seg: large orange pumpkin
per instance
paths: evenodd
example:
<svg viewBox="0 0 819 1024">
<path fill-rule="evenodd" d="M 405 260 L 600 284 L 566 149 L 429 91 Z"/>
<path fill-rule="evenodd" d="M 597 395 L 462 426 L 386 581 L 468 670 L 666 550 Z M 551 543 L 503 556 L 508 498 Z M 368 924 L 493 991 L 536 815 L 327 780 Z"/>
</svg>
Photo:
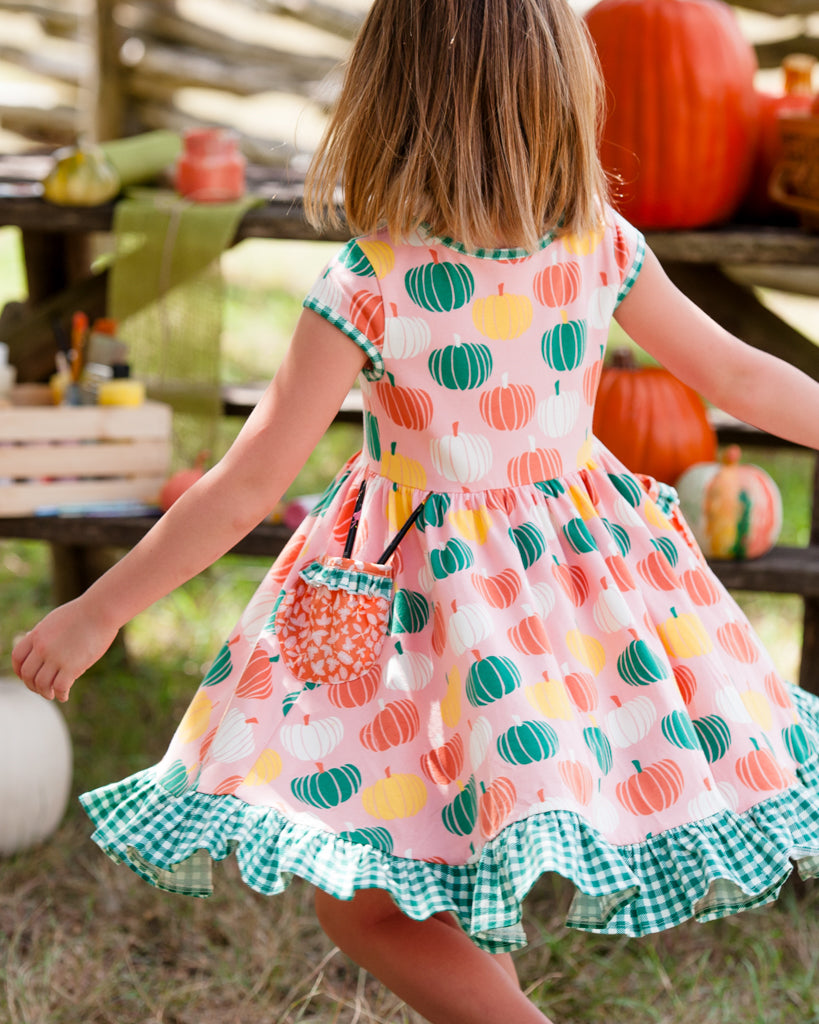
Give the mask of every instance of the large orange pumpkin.
<svg viewBox="0 0 819 1024">
<path fill-rule="evenodd" d="M 665 369 L 656 366 L 638 367 L 628 350 L 617 350 L 610 364 L 601 373 L 593 421 L 593 432 L 631 472 L 647 475 L 672 484 L 682 472 L 694 463 L 714 461 L 716 451 L 716 434 L 708 419 L 704 405 L 698 394 Z"/>
<path fill-rule="evenodd" d="M 603 0 L 586 13 L 587 24 L 597 48 L 607 88 L 608 107 L 601 151 L 604 168 L 619 179 L 622 195 L 617 206 L 627 218 L 643 229 L 694 227 L 726 220 L 735 211 L 747 186 L 756 144 L 758 103 L 753 80 L 757 65 L 754 50 L 742 35 L 731 7 L 719 0 Z"/>
</svg>

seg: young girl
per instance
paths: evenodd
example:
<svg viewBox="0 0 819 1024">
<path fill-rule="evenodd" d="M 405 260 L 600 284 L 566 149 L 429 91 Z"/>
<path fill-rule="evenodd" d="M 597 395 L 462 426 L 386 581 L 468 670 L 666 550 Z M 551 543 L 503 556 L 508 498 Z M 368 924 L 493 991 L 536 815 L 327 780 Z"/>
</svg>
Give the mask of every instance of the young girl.
<svg viewBox="0 0 819 1024">
<path fill-rule="evenodd" d="M 365 406 L 364 451 L 350 460 L 273 566 L 211 667 L 159 765 L 83 797 L 101 847 L 158 887 L 199 896 L 210 892 L 210 863 L 235 852 L 247 883 L 263 893 L 280 892 L 294 873 L 315 884 L 317 916 L 330 938 L 433 1023 L 527 1024 L 547 1019 L 521 993 L 508 952 L 524 944 L 520 902 L 542 872 L 558 871 L 577 885 L 569 924 L 600 932 L 640 935 L 692 918 L 707 920 L 773 900 L 796 862 L 805 877 L 819 874 L 819 700 L 781 681 L 738 608 L 709 571 L 679 515 L 671 488 L 635 477 L 591 435 L 592 407 L 611 314 L 641 346 L 720 408 L 803 445 L 819 447 L 819 385 L 721 330 L 671 285 L 638 232 L 604 204 L 605 182 L 595 151 L 602 88 L 583 25 L 562 0 L 375 0 L 352 55 L 341 100 L 309 180 L 308 212 L 320 221 L 341 177 L 349 223 L 360 236 L 343 248 L 311 291 L 284 363 L 228 454 L 164 516 L 141 542 L 80 598 L 48 614 L 14 649 L 14 668 L 34 691 L 60 701 L 131 617 L 217 559 L 266 515 L 293 479 L 360 373 Z"/>
</svg>

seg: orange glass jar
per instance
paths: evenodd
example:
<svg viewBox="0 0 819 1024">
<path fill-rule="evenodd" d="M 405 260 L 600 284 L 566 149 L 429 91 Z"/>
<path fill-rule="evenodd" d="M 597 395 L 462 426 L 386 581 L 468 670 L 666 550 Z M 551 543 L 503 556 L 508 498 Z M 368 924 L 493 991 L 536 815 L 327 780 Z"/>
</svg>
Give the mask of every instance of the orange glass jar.
<svg viewBox="0 0 819 1024">
<path fill-rule="evenodd" d="M 228 130 L 217 128 L 189 129 L 183 137 L 184 147 L 175 167 L 175 188 L 179 194 L 197 202 L 224 202 L 240 198 L 245 193 L 245 174 L 246 160 L 239 150 L 236 135 Z"/>
</svg>

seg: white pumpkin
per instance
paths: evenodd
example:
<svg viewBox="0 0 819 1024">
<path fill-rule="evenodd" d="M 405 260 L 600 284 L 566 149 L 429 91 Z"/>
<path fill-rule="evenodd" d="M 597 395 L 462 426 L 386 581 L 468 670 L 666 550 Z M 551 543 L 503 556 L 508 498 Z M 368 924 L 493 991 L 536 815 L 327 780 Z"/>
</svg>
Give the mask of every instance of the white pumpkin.
<svg viewBox="0 0 819 1024">
<path fill-rule="evenodd" d="M 473 771 L 478 769 L 483 763 L 488 753 L 492 738 L 492 728 L 488 719 L 480 715 L 475 720 L 470 722 L 469 755 Z"/>
<path fill-rule="evenodd" d="M 643 528 L 645 523 L 634 507 L 622 496 L 618 496 L 614 504 L 614 513 L 616 521 L 625 527 L 629 526 Z"/>
<path fill-rule="evenodd" d="M 591 818 L 595 826 L 601 834 L 605 836 L 614 832 L 620 822 L 620 814 L 615 805 L 598 792 L 593 799 L 591 807 Z"/>
<path fill-rule="evenodd" d="M 416 692 L 425 688 L 432 680 L 434 668 L 432 659 L 419 651 L 403 651 L 394 656 L 388 661 L 386 670 L 384 674 L 384 685 L 388 689 L 406 692 Z"/>
<path fill-rule="evenodd" d="M 640 696 L 629 700 L 607 713 L 605 717 L 606 732 L 612 744 L 619 749 L 624 749 L 633 745 L 645 738 L 656 720 L 657 714 L 655 705 L 649 697 Z"/>
<path fill-rule="evenodd" d="M 540 403 L 537 408 L 537 422 L 542 432 L 549 437 L 565 437 L 574 429 L 578 419 L 580 407 L 580 394 L 576 391 L 568 391 L 560 392 L 560 381 L 555 384 L 555 394 Z"/>
<path fill-rule="evenodd" d="M 721 792 L 713 786 L 710 779 L 706 778 L 704 782 L 704 788 L 698 796 L 689 801 L 688 812 L 691 820 L 701 820 L 726 810 L 726 802 Z"/>
<path fill-rule="evenodd" d="M 209 752 L 210 758 L 215 761 L 225 763 L 232 763 L 238 761 L 252 753 L 254 748 L 254 740 L 252 727 L 245 718 L 244 714 L 237 708 L 233 706 L 227 713 L 220 724 Z"/>
<path fill-rule="evenodd" d="M 242 614 L 238 628 L 246 640 L 255 645 L 261 633 L 267 624 L 279 592 L 278 588 L 274 595 L 263 583 L 253 596 Z"/>
<path fill-rule="evenodd" d="M 63 717 L 57 706 L 30 692 L 19 680 L 4 678 L 0 680 L 0 753 L 4 767 L 0 774 L 0 856 L 13 855 L 47 839 L 59 826 L 68 803 L 72 774 L 72 749 L 70 736 Z"/>
<path fill-rule="evenodd" d="M 344 735 L 344 728 L 340 719 L 336 717 L 316 719 L 306 715 L 302 723 L 297 722 L 283 726 L 281 730 L 281 740 L 285 748 L 291 755 L 300 760 L 316 762 L 321 761 L 338 745 Z"/>
<path fill-rule="evenodd" d="M 335 281 L 333 277 L 328 274 L 321 279 L 316 286 L 313 293 L 314 296 L 319 303 L 331 309 L 337 309 L 341 305 L 343 297 L 340 286 Z"/>
<path fill-rule="evenodd" d="M 427 321 L 418 317 L 403 317 L 397 315 L 396 307 L 392 305 L 393 315 L 385 320 L 383 351 L 384 358 L 406 359 L 422 354 L 429 346 L 431 342 L 431 331 Z"/>
<path fill-rule="evenodd" d="M 724 718 L 731 722 L 739 724 L 751 724 L 753 720 L 740 692 L 733 686 L 730 685 L 719 689 L 716 693 L 716 702 L 718 710 Z"/>
<path fill-rule="evenodd" d="M 547 542 L 551 542 L 557 538 L 556 532 L 549 509 L 547 505 L 538 503 L 532 506 L 530 512 L 529 517 L 530 521 L 536 524 L 542 531 Z"/>
<path fill-rule="evenodd" d="M 491 635 L 494 630 L 493 622 L 488 612 L 482 605 L 475 603 L 468 603 L 456 607 L 449 619 L 447 629 L 449 645 L 457 656 L 468 650 L 474 649 L 482 640 Z"/>
<path fill-rule="evenodd" d="M 430 454 L 435 469 L 446 479 L 463 484 L 474 483 L 487 475 L 493 463 L 492 445 L 487 437 L 472 433 L 459 433 L 457 422 L 453 426 L 454 433 L 430 440 Z"/>
<path fill-rule="evenodd" d="M 605 275 L 601 274 L 603 284 L 592 292 L 588 309 L 588 316 L 589 326 L 599 330 L 608 329 L 610 321 L 617 304 L 618 288 L 613 284 L 607 284 Z"/>
<path fill-rule="evenodd" d="M 632 620 L 632 615 L 624 596 L 618 588 L 609 588 L 604 577 L 603 582 L 603 588 L 594 605 L 593 614 L 594 620 L 600 630 L 606 633 L 615 633 L 629 625 Z"/>
<path fill-rule="evenodd" d="M 554 589 L 547 583 L 543 582 L 534 583 L 529 589 L 534 604 L 534 608 L 538 617 L 545 620 L 550 615 L 554 608 L 556 603 L 556 598 Z"/>
</svg>

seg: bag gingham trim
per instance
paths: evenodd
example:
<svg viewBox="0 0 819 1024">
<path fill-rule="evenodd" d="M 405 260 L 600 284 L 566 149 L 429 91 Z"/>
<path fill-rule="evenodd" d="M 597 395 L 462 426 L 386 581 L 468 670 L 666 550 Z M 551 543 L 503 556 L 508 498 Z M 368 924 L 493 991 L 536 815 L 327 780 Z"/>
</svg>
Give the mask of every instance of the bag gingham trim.
<svg viewBox="0 0 819 1024">
<path fill-rule="evenodd" d="M 330 590 L 343 590 L 350 593 L 383 598 L 388 601 L 392 598 L 393 586 L 393 571 L 391 567 L 338 556 L 325 556 L 313 561 L 300 571 L 299 576 L 306 582 L 312 585 L 325 587 Z"/>
<path fill-rule="evenodd" d="M 670 928 L 690 918 L 705 922 L 774 900 L 796 861 L 803 878 L 819 877 L 819 717 L 815 699 L 793 687 L 792 698 L 815 743 L 813 758 L 798 769 L 798 783 L 740 814 L 726 810 L 704 820 L 689 823 L 630 846 L 613 847 L 575 813 L 552 810 L 512 824 L 483 848 L 475 861 L 462 865 L 443 865 L 395 857 L 376 848 L 288 820 L 273 808 L 248 805 L 235 797 L 199 793 L 193 788 L 174 796 L 158 784 L 160 768 L 149 769 L 119 783 L 83 795 L 80 801 L 98 826 L 93 838 L 112 859 L 123 862 L 152 884 L 177 893 L 206 897 L 212 891 L 211 862 L 235 853 L 244 881 L 262 894 L 280 893 L 295 874 L 338 898 L 349 899 L 357 889 L 385 888 L 405 914 L 420 921 L 440 911 L 452 910 L 475 943 L 491 952 L 516 949 L 527 943 L 521 924 L 521 902 L 541 874 L 553 870 L 571 880 L 578 890 L 566 921 L 570 926 L 599 933 L 637 936 Z"/>
</svg>

